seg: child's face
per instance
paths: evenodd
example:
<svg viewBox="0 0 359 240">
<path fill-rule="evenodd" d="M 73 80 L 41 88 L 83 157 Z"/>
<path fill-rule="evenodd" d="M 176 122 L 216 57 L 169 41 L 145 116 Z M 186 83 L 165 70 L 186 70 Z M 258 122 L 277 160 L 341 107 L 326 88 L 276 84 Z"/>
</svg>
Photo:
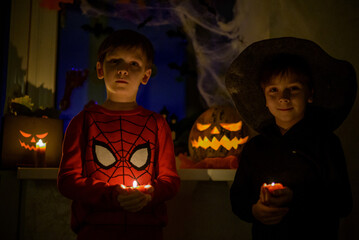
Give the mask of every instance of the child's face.
<svg viewBox="0 0 359 240">
<path fill-rule="evenodd" d="M 151 75 L 151 69 L 146 69 L 146 58 L 141 50 L 137 48 L 129 49 L 119 47 L 110 52 L 107 53 L 103 63 L 97 62 L 97 74 L 99 79 L 104 79 L 107 92 L 107 99 L 117 102 L 131 102 L 136 101 L 137 92 L 140 84 L 146 85 Z"/>
<path fill-rule="evenodd" d="M 312 102 L 311 93 L 308 87 L 304 84 L 296 79 L 296 77 L 291 74 L 287 75 L 281 76 L 273 76 L 272 78 L 266 86 L 264 86 L 264 92 L 266 101 L 266 105 L 271 113 L 275 118 L 276 124 L 280 127 L 284 129 L 288 129 L 298 122 L 304 117 L 306 106 L 306 104 Z"/>
</svg>

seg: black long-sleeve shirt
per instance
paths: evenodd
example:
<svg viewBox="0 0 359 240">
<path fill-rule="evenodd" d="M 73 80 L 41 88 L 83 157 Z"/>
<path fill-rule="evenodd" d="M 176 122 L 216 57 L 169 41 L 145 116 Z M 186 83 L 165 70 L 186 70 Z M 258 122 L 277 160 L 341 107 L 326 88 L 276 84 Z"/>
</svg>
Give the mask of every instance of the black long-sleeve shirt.
<svg viewBox="0 0 359 240">
<path fill-rule="evenodd" d="M 339 218 L 348 215 L 352 207 L 352 197 L 349 183 L 344 155 L 339 138 L 331 132 L 323 130 L 319 125 L 315 127 L 306 120 L 302 120 L 282 136 L 276 124 L 269 126 L 259 135 L 252 138 L 244 147 L 237 172 L 231 190 L 230 195 L 233 212 L 243 220 L 253 223 L 252 233 L 254 239 L 338 239 Z M 271 183 L 273 182 L 281 183 L 293 190 L 293 200 L 289 206 L 290 210 L 280 223 L 275 225 L 264 225 L 254 218 L 252 214 L 252 205 L 258 201 L 262 183 Z"/>
</svg>

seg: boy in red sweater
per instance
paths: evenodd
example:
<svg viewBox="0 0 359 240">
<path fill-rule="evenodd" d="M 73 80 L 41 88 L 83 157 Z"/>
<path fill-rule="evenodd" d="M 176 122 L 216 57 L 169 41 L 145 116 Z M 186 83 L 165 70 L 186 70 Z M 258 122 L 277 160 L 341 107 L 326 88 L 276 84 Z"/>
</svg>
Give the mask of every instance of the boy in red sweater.
<svg viewBox="0 0 359 240">
<path fill-rule="evenodd" d="M 78 239 L 162 239 L 162 229 L 167 221 L 165 201 L 173 198 L 178 191 L 180 183 L 176 168 L 174 152 L 170 129 L 165 120 L 161 115 L 143 108 L 136 103 L 136 98 L 139 85 L 147 83 L 151 75 L 154 52 L 151 42 L 143 35 L 130 30 L 118 30 L 105 39 L 98 50 L 97 74 L 99 79 L 104 79 L 107 92 L 107 100 L 101 105 L 96 105 L 86 108 L 74 117 L 67 128 L 63 144 L 63 152 L 58 177 L 58 188 L 64 196 L 73 200 L 71 226 L 74 232 L 78 234 Z"/>
</svg>

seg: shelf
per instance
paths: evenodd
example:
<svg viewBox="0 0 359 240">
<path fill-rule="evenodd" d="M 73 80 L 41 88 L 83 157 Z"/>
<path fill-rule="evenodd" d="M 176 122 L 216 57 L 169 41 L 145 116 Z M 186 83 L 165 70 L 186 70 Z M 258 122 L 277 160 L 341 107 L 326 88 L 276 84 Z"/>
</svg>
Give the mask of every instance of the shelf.
<svg viewBox="0 0 359 240">
<path fill-rule="evenodd" d="M 235 175 L 236 169 L 178 169 L 178 173 L 182 181 L 233 181 Z M 31 179 L 46 180 L 44 179 L 53 180 L 57 180 L 58 168 L 31 168 L 19 167 L 17 171 L 17 178 L 25 180 L 26 179 Z"/>
<path fill-rule="evenodd" d="M 38 168 L 22 167 L 18 167 L 17 174 L 17 178 L 20 179 L 40 179 L 38 180 L 45 179 L 52 179 L 57 180 L 58 168 Z"/>
</svg>

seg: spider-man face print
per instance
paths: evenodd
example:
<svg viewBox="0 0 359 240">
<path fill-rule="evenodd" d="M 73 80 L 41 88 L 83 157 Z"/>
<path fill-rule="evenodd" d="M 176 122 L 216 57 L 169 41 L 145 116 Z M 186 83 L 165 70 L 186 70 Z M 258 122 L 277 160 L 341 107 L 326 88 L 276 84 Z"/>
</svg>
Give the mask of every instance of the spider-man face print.
<svg viewBox="0 0 359 240">
<path fill-rule="evenodd" d="M 156 147 L 157 128 L 156 119 L 151 115 L 109 115 L 99 112 L 88 112 L 86 116 L 88 128 L 88 140 L 86 150 L 86 160 L 84 164 L 84 174 L 93 178 L 105 181 L 111 184 L 123 184 L 126 186 L 132 186 L 134 180 L 141 185 L 151 184 L 153 178 L 154 166 L 154 150 Z"/>
<path fill-rule="evenodd" d="M 115 166 L 117 162 L 116 155 L 109 146 L 102 142 L 95 140 L 94 139 L 92 148 L 93 152 L 94 160 L 101 168 L 106 169 L 110 169 Z M 129 157 L 128 161 L 132 167 L 139 171 L 139 170 L 143 170 L 150 164 L 151 152 L 150 145 L 147 141 L 147 143 L 136 146 L 133 150 Z"/>
</svg>

